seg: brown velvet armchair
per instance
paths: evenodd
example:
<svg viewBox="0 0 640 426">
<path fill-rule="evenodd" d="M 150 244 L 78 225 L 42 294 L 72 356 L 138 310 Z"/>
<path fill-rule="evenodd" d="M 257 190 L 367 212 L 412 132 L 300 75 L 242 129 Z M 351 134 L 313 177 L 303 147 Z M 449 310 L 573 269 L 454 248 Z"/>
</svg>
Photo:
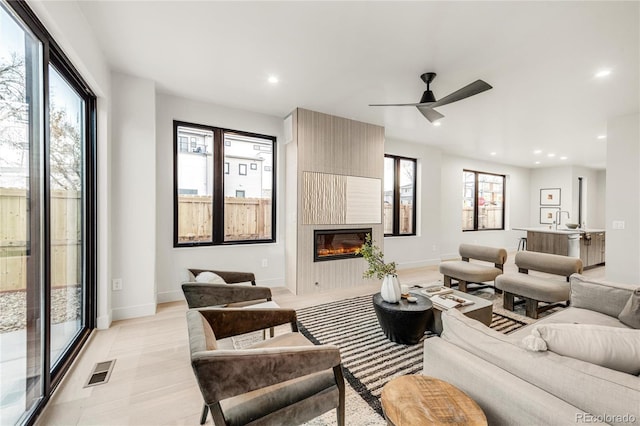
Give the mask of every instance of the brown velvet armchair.
<svg viewBox="0 0 640 426">
<path fill-rule="evenodd" d="M 297 331 L 296 311 L 288 309 L 200 308 L 188 310 L 187 315 L 191 361 L 193 370 L 205 402 L 201 420 L 203 425 L 210 409 L 214 425 L 290 425 L 301 424 L 335 408 L 337 412 L 338 425 L 344 425 L 345 411 L 345 388 L 339 349 L 332 345 L 314 345 Z M 292 331 L 256 344 L 246 349 L 234 350 L 220 349 L 216 340 L 289 323 Z"/>
<path fill-rule="evenodd" d="M 191 275 L 193 280 L 202 272 L 213 272 L 222 278 L 226 284 L 201 283 L 197 282 L 188 282 L 182 284 L 182 289 L 188 304 L 189 308 L 195 308 L 228 305 L 261 300 L 271 301 L 271 292 L 270 288 L 256 286 L 254 273 L 195 269 L 188 269 Z M 252 286 L 235 286 L 230 284 L 243 283 L 251 281 Z"/>
</svg>

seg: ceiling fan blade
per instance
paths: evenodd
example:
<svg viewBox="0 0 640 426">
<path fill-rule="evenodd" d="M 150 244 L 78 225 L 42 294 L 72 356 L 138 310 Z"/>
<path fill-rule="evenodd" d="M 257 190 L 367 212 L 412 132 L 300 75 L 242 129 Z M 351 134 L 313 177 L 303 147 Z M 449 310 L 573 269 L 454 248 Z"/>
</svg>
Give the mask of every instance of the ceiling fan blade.
<svg viewBox="0 0 640 426">
<path fill-rule="evenodd" d="M 466 98 L 483 92 L 492 88 L 492 86 L 482 80 L 476 80 L 476 81 L 438 100 L 430 106 L 433 108 L 444 105 L 461 100 Z"/>
<path fill-rule="evenodd" d="M 418 110 L 422 113 L 425 118 L 431 122 L 437 121 L 438 120 L 444 117 L 444 115 L 443 115 L 429 107 L 417 107 Z"/>
<path fill-rule="evenodd" d="M 431 106 L 434 102 L 430 102 L 426 103 L 414 103 L 384 104 L 369 104 L 369 106 L 410 106 L 423 107 L 427 107 Z"/>
</svg>

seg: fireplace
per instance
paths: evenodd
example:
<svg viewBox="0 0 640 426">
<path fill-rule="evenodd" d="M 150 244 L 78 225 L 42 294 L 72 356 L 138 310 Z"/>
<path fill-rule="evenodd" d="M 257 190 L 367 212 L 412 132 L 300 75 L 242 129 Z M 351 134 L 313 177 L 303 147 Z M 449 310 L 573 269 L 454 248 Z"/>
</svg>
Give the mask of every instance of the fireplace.
<svg viewBox="0 0 640 426">
<path fill-rule="evenodd" d="M 358 229 L 314 230 L 314 262 L 344 259 L 352 259 L 355 257 L 362 257 L 354 252 L 364 244 L 366 234 L 371 234 L 372 228 L 360 228 Z"/>
</svg>

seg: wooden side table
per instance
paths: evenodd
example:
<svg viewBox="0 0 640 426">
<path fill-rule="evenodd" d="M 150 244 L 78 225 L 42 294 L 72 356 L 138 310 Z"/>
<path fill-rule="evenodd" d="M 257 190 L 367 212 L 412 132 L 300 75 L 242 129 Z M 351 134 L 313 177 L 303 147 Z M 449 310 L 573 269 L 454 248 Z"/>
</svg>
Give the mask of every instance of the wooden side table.
<svg viewBox="0 0 640 426">
<path fill-rule="evenodd" d="M 388 382 L 382 390 L 381 401 L 384 413 L 389 425 L 398 426 L 418 426 L 442 424 L 453 425 L 487 425 L 487 420 L 481 408 L 466 394 L 452 385 L 439 379 L 421 375 L 410 375 L 395 378 Z"/>
</svg>

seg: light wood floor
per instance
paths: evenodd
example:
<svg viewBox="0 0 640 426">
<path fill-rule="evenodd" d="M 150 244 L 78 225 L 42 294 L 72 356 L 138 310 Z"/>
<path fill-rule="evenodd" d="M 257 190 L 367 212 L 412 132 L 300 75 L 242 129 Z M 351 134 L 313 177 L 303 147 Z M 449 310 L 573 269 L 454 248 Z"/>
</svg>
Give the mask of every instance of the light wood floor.
<svg viewBox="0 0 640 426">
<path fill-rule="evenodd" d="M 37 425 L 197 425 L 202 407 L 202 399 L 189 362 L 188 339 L 185 316 L 186 302 L 173 302 L 159 305 L 155 316 L 114 322 L 108 330 L 94 330 L 89 341 L 38 420 Z M 280 306 L 297 309 L 322 303 L 373 293 L 379 290 L 379 283 L 307 296 L 296 296 L 283 288 L 273 289 L 273 298 Z M 98 362 L 116 359 L 113 372 L 108 383 L 88 388 L 83 387 L 94 365 Z M 399 271 L 399 278 L 402 283 L 431 282 L 442 278 L 435 266 Z M 604 266 L 586 271 L 585 275 L 599 278 L 604 277 Z M 513 260 L 514 255 L 510 254 L 510 260 L 505 268 L 506 272 L 516 270 Z M 209 416 L 207 424 L 212 424 Z"/>
</svg>

